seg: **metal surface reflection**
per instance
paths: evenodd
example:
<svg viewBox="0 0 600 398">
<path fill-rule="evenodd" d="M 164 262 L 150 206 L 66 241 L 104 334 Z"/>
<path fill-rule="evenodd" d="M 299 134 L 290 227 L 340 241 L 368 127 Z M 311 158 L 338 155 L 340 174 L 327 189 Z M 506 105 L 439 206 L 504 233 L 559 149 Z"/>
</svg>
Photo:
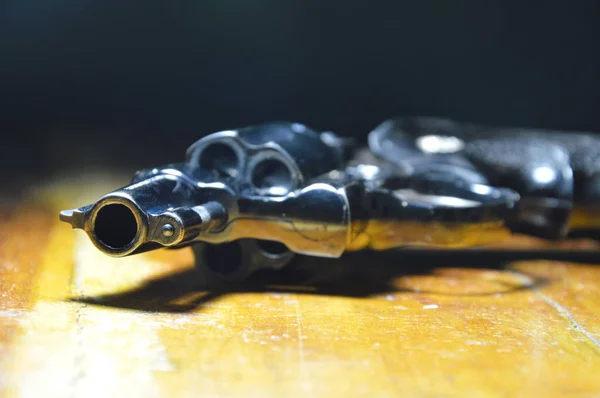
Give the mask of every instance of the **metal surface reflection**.
<svg viewBox="0 0 600 398">
<path fill-rule="evenodd" d="M 446 120 L 386 121 L 369 135 L 369 148 L 361 148 L 354 142 L 329 132 L 320 133 L 300 123 L 273 123 L 213 133 L 189 146 L 184 162 L 138 171 L 129 185 L 108 194 L 88 206 L 61 212 L 61 219 L 76 228 L 84 230 L 97 248 L 109 256 L 122 257 L 163 247 L 178 248 L 192 245 L 206 278 L 240 279 L 260 268 L 281 268 L 297 254 L 324 257 L 338 257 L 348 250 L 384 250 L 407 246 L 423 246 L 456 248 L 477 246 L 503 239 L 512 232 L 534 225 L 546 235 L 562 236 L 569 216 L 574 182 L 567 151 L 551 140 L 539 138 L 532 150 L 532 137 L 501 138 L 496 136 L 474 139 L 467 128 Z M 517 145 L 526 145 L 523 150 L 536 155 L 525 160 L 513 153 Z"/>
</svg>

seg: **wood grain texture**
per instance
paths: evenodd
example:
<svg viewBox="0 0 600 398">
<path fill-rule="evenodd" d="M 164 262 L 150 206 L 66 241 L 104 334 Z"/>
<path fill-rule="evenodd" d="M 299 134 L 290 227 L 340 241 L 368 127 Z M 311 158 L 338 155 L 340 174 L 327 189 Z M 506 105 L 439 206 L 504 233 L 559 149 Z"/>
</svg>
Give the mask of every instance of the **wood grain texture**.
<svg viewBox="0 0 600 398">
<path fill-rule="evenodd" d="M 547 249 L 555 244 L 517 236 L 485 253 L 408 252 L 374 256 L 359 253 L 337 261 L 301 259 L 282 274 L 263 276 L 250 288 L 213 291 L 200 290 L 192 275 L 193 258 L 189 250 L 154 252 L 116 260 L 100 254 L 82 234 L 57 221 L 57 210 L 85 204 L 106 191 L 118 187 L 120 182 L 96 176 L 93 188 L 77 180 L 64 181 L 32 193 L 34 207 L 28 202 L 4 211 L 8 220 L 0 226 L 0 391 L 3 397 L 293 397 L 297 396 L 384 397 L 544 397 L 600 397 L 600 268 L 592 263 L 600 262 L 595 251 L 572 258 L 542 252 L 519 256 L 502 249 L 508 244 L 521 249 Z M 562 242 L 560 249 L 599 249 L 594 241 Z"/>
</svg>

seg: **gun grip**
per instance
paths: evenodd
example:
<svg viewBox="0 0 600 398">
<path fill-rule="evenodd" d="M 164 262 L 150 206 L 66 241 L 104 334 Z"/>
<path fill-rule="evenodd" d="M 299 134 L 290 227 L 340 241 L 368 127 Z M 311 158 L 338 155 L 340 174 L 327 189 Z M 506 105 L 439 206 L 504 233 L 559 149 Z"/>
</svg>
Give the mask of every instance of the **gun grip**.
<svg viewBox="0 0 600 398">
<path fill-rule="evenodd" d="M 412 171 L 412 176 L 434 181 L 439 180 L 461 184 L 474 183 L 476 179 L 493 186 L 512 189 L 520 194 L 519 216 L 513 230 L 547 238 L 562 238 L 567 233 L 574 191 L 574 178 L 568 150 L 543 134 L 535 136 L 524 134 L 519 130 L 486 129 L 477 126 L 441 118 L 415 117 L 391 119 L 381 124 L 370 133 L 369 144 L 372 151 L 378 156 Z"/>
</svg>

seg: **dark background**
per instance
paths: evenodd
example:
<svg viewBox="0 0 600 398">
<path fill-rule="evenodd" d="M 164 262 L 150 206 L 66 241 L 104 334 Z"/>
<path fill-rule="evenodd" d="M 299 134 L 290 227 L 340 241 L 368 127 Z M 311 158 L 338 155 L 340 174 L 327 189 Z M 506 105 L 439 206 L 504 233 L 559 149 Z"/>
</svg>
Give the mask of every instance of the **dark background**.
<svg viewBox="0 0 600 398">
<path fill-rule="evenodd" d="M 471 1 L 358 1 L 206 0 L 184 1 L 0 0 L 0 130 L 6 134 L 0 151 L 2 170 L 14 175 L 18 169 L 37 176 L 78 168 L 82 171 L 109 163 L 129 170 L 181 159 L 185 148 L 200 136 L 214 131 L 273 120 L 292 120 L 343 134 L 361 137 L 386 117 L 401 115 L 445 116 L 474 122 L 600 131 L 600 7 L 597 1 L 541 1 L 535 2 Z"/>
</svg>

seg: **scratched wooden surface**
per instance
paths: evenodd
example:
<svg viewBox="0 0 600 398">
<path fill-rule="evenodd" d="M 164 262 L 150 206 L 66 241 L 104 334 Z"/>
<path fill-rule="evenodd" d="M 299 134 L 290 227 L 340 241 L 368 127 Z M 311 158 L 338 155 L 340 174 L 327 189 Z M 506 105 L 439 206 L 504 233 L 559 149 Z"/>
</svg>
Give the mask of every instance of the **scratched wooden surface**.
<svg viewBox="0 0 600 398">
<path fill-rule="evenodd" d="M 580 255 L 547 253 L 520 255 L 497 250 L 475 255 L 455 253 L 414 253 L 308 262 L 280 275 L 266 277 L 270 286 L 217 292 L 200 290 L 190 275 L 193 258 L 188 250 L 152 253 L 115 260 L 98 253 L 83 234 L 58 221 L 57 210 L 84 204 L 122 182 L 96 176 L 92 185 L 76 179 L 61 181 L 30 193 L 27 200 L 1 206 L 0 245 L 0 395 L 4 397 L 332 397 L 384 396 L 423 397 L 595 397 L 600 395 L 600 269 L 596 243 L 587 240 L 560 244 L 565 254 L 572 248 L 592 250 Z M 556 244 L 517 237 L 508 243 L 523 250 L 557 248 Z"/>
</svg>

